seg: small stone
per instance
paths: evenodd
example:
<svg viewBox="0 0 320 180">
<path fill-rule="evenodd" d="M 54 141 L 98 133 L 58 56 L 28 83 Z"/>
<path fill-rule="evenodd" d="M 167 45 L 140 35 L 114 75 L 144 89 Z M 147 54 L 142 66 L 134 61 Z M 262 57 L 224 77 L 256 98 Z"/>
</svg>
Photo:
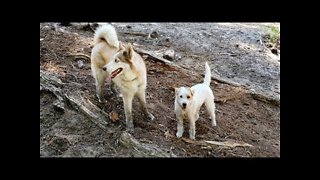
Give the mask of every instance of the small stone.
<svg viewBox="0 0 320 180">
<path fill-rule="evenodd" d="M 150 37 L 153 38 L 158 38 L 159 36 L 159 35 L 156 31 L 152 31 L 154 32 L 151 32 Z"/>
<path fill-rule="evenodd" d="M 174 50 L 170 49 L 166 51 L 165 50 L 163 57 L 164 58 L 168 60 L 173 60 L 174 58 L 175 53 Z"/>
<path fill-rule="evenodd" d="M 58 100 L 56 100 L 53 104 L 55 109 L 59 111 L 60 111 L 64 112 L 65 108 L 64 110 L 64 103 L 62 101 Z"/>
<path fill-rule="evenodd" d="M 84 66 L 84 64 L 82 60 L 80 60 L 76 63 L 78 63 L 78 66 L 81 70 Z"/>
<path fill-rule="evenodd" d="M 272 47 L 271 52 L 276 55 L 278 54 L 278 53 L 277 49 L 273 48 Z"/>
</svg>

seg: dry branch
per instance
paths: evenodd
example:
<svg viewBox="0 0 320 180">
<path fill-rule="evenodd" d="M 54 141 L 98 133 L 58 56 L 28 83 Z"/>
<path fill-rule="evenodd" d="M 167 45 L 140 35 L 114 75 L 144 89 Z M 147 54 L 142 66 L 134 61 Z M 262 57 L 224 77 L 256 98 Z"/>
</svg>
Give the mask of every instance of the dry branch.
<svg viewBox="0 0 320 180">
<path fill-rule="evenodd" d="M 81 100 L 82 98 L 81 96 L 76 93 L 69 95 L 65 94 L 66 99 L 69 101 L 74 108 L 79 110 L 87 116 L 88 116 L 91 121 L 99 127 L 104 130 L 105 130 L 108 123 L 107 122 L 107 116 L 106 116 L 98 110 L 100 108 L 94 107 L 90 107 L 88 104 Z"/>
<path fill-rule="evenodd" d="M 186 142 L 191 144 L 202 145 L 206 145 L 208 144 L 221 146 L 228 147 L 239 147 L 237 146 L 244 147 L 251 147 L 253 146 L 247 143 L 241 142 L 234 142 L 233 140 L 229 140 L 224 142 L 212 141 L 196 141 L 185 138 L 182 138 L 182 140 Z"/>
<path fill-rule="evenodd" d="M 278 106 L 280 106 L 280 98 L 275 98 L 267 96 L 254 92 L 250 92 L 251 95 L 253 99 L 259 100 L 260 101 L 265 102 Z"/>
<path fill-rule="evenodd" d="M 164 64 L 175 67 L 188 72 L 191 73 L 192 73 L 192 71 L 187 69 L 187 68 L 182 67 L 170 61 L 156 55 L 155 53 L 138 48 L 135 47 L 136 52 L 140 54 L 148 55 L 150 57 L 154 60 L 158 62 L 164 63 Z M 218 76 L 213 73 L 212 74 L 212 79 L 217 81 L 223 83 L 238 87 L 238 86 L 242 86 L 239 83 L 233 82 L 227 79 L 223 78 L 222 78 Z M 204 74 L 202 74 L 200 75 L 204 77 Z"/>
<path fill-rule="evenodd" d="M 122 34 L 132 35 L 139 36 L 148 37 L 149 35 L 149 34 L 138 32 L 125 32 Z"/>
<path fill-rule="evenodd" d="M 63 95 L 61 89 L 61 88 L 64 84 L 61 80 L 53 75 L 50 74 L 50 73 L 40 70 L 40 90 L 46 90 L 51 92 L 57 97 L 60 102 L 56 102 L 56 104 L 59 104 L 59 106 L 63 107 L 63 100 L 64 102 Z"/>
<path fill-rule="evenodd" d="M 154 60 L 158 62 L 159 62 L 169 65 L 180 68 L 182 69 L 183 68 L 179 66 L 170 61 L 156 55 L 155 53 L 148 51 L 135 47 L 136 48 L 134 48 L 136 52 L 140 54 L 147 55 L 153 59 Z"/>
<path fill-rule="evenodd" d="M 70 54 L 66 55 L 69 57 L 73 57 L 75 59 L 73 60 L 81 59 L 85 59 L 89 61 L 91 61 L 91 57 L 88 55 L 80 53 L 76 53 L 78 54 Z"/>
<path fill-rule="evenodd" d="M 238 147 L 236 146 L 245 147 L 251 147 L 253 146 L 247 143 L 244 143 L 240 142 L 240 143 L 229 141 L 222 142 L 214 141 L 205 141 L 206 143 L 211 144 L 222 146 L 233 147 Z"/>
<path fill-rule="evenodd" d="M 140 142 L 136 139 L 130 134 L 126 132 L 123 132 L 120 136 L 118 140 L 121 145 L 127 148 L 133 149 L 133 151 L 132 152 L 134 157 L 177 157 L 174 154 L 167 151 L 167 152 L 161 149 L 155 145 L 151 144 L 143 143 Z"/>
<path fill-rule="evenodd" d="M 51 92 L 56 96 L 57 96 L 58 100 L 59 101 L 55 102 L 56 106 L 61 109 L 64 109 L 64 102 L 68 101 L 74 108 L 79 110 L 87 116 L 88 116 L 91 121 L 104 130 L 106 129 L 107 121 L 107 117 L 105 112 L 97 107 L 92 103 L 87 103 L 81 96 L 79 92 L 68 93 L 64 93 L 61 88 L 63 84 L 60 79 L 51 74 L 47 72 L 43 71 L 40 70 L 40 90 L 47 90 Z"/>
</svg>

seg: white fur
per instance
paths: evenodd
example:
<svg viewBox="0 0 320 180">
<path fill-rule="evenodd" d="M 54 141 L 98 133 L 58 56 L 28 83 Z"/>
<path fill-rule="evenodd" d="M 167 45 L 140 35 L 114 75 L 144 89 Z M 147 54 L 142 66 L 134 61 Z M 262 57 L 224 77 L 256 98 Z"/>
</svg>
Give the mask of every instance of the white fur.
<svg viewBox="0 0 320 180">
<path fill-rule="evenodd" d="M 209 86 L 211 79 L 211 75 L 210 68 L 206 61 L 206 71 L 204 81 L 202 84 L 198 84 L 191 87 L 192 88 L 185 87 L 175 88 L 175 105 L 174 107 L 177 120 L 178 121 L 177 126 L 177 130 L 176 137 L 181 138 L 184 130 L 183 125 L 183 119 L 189 119 L 190 124 L 189 135 L 190 139 L 195 139 L 195 123 L 199 117 L 199 111 L 202 105 L 205 104 L 207 110 L 211 118 L 212 122 L 212 126 L 216 126 L 215 113 L 215 109 L 214 96 L 212 91 Z M 184 108 L 183 104 L 187 104 Z"/>
<path fill-rule="evenodd" d="M 91 66 L 92 74 L 95 80 L 96 88 L 96 95 L 98 98 L 99 102 L 104 102 L 103 93 L 104 95 L 103 90 L 105 85 L 105 81 L 107 76 L 106 72 L 102 70 L 103 66 L 110 62 L 110 61 L 119 50 L 120 49 L 119 44 L 118 38 L 115 30 L 113 26 L 109 24 L 105 24 L 99 27 L 98 27 L 96 31 L 95 30 L 94 41 L 95 43 L 91 53 Z M 114 85 L 112 89 L 114 92 L 115 90 Z"/>
<path fill-rule="evenodd" d="M 109 63 L 104 66 L 108 74 L 111 75 L 113 74 L 111 73 L 120 68 L 124 69 L 119 74 L 112 79 L 113 83 L 118 87 L 122 96 L 123 100 L 126 119 L 127 130 L 133 132 L 132 104 L 133 99 L 136 95 L 143 109 L 145 114 L 153 121 L 154 117 L 148 110 L 146 105 L 146 101 L 145 94 L 147 82 L 146 67 L 144 62 L 140 55 L 135 52 L 134 51 L 131 45 L 128 45 L 127 49 L 121 51 L 117 53 L 113 59 Z M 125 51 L 130 53 L 130 58 L 126 57 L 123 55 Z"/>
<path fill-rule="evenodd" d="M 98 27 L 95 32 L 94 39 L 94 43 L 97 44 L 100 42 L 105 40 L 108 44 L 109 45 L 116 48 L 119 48 L 119 43 L 116 31 L 114 27 L 110 24 L 103 24 L 103 25 Z M 101 39 L 103 38 L 104 40 Z"/>
</svg>

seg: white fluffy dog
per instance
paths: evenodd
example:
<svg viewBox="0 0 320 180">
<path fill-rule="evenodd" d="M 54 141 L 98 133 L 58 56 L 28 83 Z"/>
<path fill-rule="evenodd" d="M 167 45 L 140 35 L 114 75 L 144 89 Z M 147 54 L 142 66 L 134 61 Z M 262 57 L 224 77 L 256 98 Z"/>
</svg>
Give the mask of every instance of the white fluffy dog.
<svg viewBox="0 0 320 180">
<path fill-rule="evenodd" d="M 151 121 L 155 118 L 148 110 L 146 103 L 145 93 L 147 85 L 147 75 L 145 62 L 139 54 L 135 52 L 130 42 L 128 45 L 120 45 L 120 51 L 112 58 L 108 64 L 104 65 L 102 69 L 107 72 L 109 76 L 107 77 L 108 81 L 112 81 L 119 89 L 123 100 L 126 119 L 127 130 L 130 132 L 133 132 L 134 126 L 133 127 L 132 106 L 133 97 L 137 97 L 144 112 Z"/>
<path fill-rule="evenodd" d="M 195 123 L 199 117 L 199 112 L 200 108 L 204 103 L 212 121 L 212 126 L 216 126 L 215 113 L 215 109 L 214 96 L 212 91 L 209 86 L 211 81 L 211 73 L 210 68 L 207 62 L 205 64 L 206 69 L 205 72 L 204 83 L 195 85 L 190 88 L 186 87 L 175 88 L 175 104 L 174 108 L 177 120 L 178 121 L 177 126 L 177 130 L 176 137 L 181 138 L 184 130 L 183 125 L 183 119 L 188 118 L 190 122 L 189 137 L 190 139 L 195 140 Z"/>
<path fill-rule="evenodd" d="M 121 44 L 118 40 L 117 34 L 115 28 L 110 24 L 102 24 L 104 25 L 98 27 L 95 32 L 94 37 L 94 46 L 92 50 L 91 57 L 91 64 L 92 74 L 95 79 L 96 89 L 96 95 L 100 103 L 101 102 L 105 102 L 104 99 L 103 94 L 106 79 L 108 74 L 103 70 L 103 66 L 110 62 L 111 60 L 114 56 L 120 49 Z M 116 90 L 113 82 L 112 85 L 112 91 L 116 93 Z"/>
</svg>

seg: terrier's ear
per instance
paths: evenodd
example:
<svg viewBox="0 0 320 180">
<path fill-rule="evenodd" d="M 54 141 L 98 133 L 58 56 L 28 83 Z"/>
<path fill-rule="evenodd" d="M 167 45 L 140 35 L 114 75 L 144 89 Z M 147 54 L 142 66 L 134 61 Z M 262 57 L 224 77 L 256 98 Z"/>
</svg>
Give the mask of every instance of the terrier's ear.
<svg viewBox="0 0 320 180">
<path fill-rule="evenodd" d="M 190 88 L 191 94 L 191 96 L 194 96 L 195 91 Z"/>
<path fill-rule="evenodd" d="M 177 87 L 173 88 L 175 89 L 175 95 L 177 95 L 179 91 L 179 88 L 175 88 Z"/>
</svg>

